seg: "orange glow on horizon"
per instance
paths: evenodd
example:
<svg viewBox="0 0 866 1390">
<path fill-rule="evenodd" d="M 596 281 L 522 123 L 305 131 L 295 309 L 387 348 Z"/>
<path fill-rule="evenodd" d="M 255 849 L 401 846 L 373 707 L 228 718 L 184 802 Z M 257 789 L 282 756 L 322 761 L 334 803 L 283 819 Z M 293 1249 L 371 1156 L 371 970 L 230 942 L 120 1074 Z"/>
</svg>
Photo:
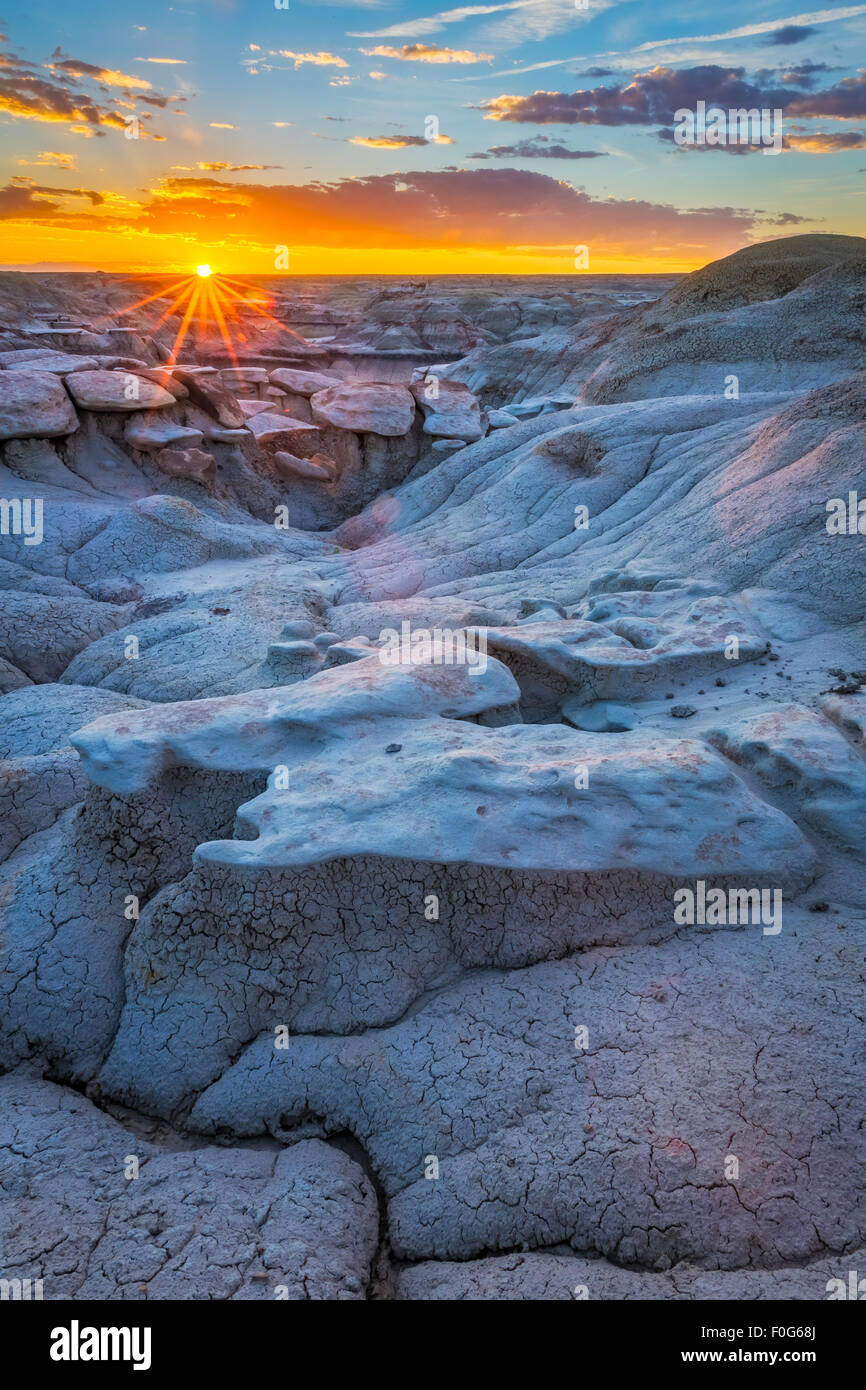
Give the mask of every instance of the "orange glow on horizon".
<svg viewBox="0 0 866 1390">
<path fill-rule="evenodd" d="M 573 249 L 523 248 L 504 245 L 448 246 L 353 246 L 292 245 L 289 270 L 274 270 L 274 246 L 197 240 L 201 264 L 222 267 L 210 275 L 211 281 L 226 275 L 281 279 L 338 275 L 427 277 L 441 275 L 560 275 L 575 279 L 587 274 L 629 274 L 688 273 L 749 243 L 748 238 L 715 247 L 649 246 L 642 240 L 633 246 L 599 243 L 591 248 L 588 270 L 575 270 Z M 4 226 L 2 260 L 7 269 L 33 270 L 62 269 L 146 276 L 190 276 L 190 239 L 172 234 L 162 236 L 133 232 L 119 236 L 92 229 L 80 229 L 64 236 L 59 257 L 56 229 L 29 224 L 23 230 L 9 221 Z"/>
</svg>

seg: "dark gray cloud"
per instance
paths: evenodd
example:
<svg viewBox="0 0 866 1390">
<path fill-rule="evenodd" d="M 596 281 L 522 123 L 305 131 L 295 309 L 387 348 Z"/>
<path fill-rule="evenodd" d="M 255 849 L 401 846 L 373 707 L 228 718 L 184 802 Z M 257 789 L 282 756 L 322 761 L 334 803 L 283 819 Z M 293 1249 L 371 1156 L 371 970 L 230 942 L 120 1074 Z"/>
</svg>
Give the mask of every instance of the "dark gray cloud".
<svg viewBox="0 0 866 1390">
<path fill-rule="evenodd" d="M 508 158 L 531 159 L 541 158 L 575 160 L 605 157 L 605 151 L 574 150 L 543 135 L 539 135 L 532 138 L 528 138 L 511 145 L 495 145 L 484 151 L 479 151 L 466 157 L 471 160 L 484 160 Z"/>
<path fill-rule="evenodd" d="M 791 24 L 782 27 L 771 34 L 767 40 L 768 44 L 784 46 L 796 44 L 804 41 L 819 31 L 814 27 Z"/>
<path fill-rule="evenodd" d="M 866 72 L 842 80 L 836 86 L 814 93 L 785 82 L 748 79 L 744 68 L 727 68 L 710 64 L 676 70 L 662 66 L 636 75 L 625 85 L 598 86 L 570 93 L 541 91 L 525 96 L 501 95 L 477 105 L 489 119 L 515 123 L 619 126 L 624 125 L 672 125 L 677 109 L 694 110 L 699 100 L 726 109 L 744 108 L 775 109 L 801 116 L 856 118 L 866 114 Z"/>
</svg>

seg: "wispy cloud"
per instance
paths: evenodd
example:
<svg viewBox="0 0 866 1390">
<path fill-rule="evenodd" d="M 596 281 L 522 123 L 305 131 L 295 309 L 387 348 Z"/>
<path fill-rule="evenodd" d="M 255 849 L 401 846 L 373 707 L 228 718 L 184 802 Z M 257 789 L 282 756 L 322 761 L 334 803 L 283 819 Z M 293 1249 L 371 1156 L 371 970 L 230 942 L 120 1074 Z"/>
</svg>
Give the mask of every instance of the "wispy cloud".
<svg viewBox="0 0 866 1390">
<path fill-rule="evenodd" d="M 199 161 L 197 166 L 199 170 L 210 172 L 233 172 L 258 170 L 259 171 L 277 169 L 283 166 L 268 164 L 235 164 L 223 161 L 217 161 L 209 162 Z"/>
<path fill-rule="evenodd" d="M 467 19 L 487 16 L 500 13 L 504 11 L 527 8 L 527 0 L 507 0 L 507 3 L 488 5 L 469 5 L 444 11 L 427 17 L 408 18 L 380 29 L 369 31 L 352 31 L 349 36 L 365 38 L 420 37 L 440 32 L 448 25 L 461 22 Z"/>
<path fill-rule="evenodd" d="M 364 136 L 350 137 L 348 143 L 372 148 L 397 149 L 412 147 L 422 147 L 432 144 L 454 145 L 454 141 L 451 137 L 440 135 L 429 140 L 425 137 L 408 135 L 400 136 L 386 136 L 368 137 Z"/>
<path fill-rule="evenodd" d="M 637 59 L 642 54 L 660 50 L 672 50 L 671 59 L 685 46 L 718 43 L 744 38 L 752 38 L 772 33 L 785 27 L 812 26 L 840 21 L 866 14 L 866 4 L 808 12 L 764 22 L 759 22 L 712 34 L 679 36 L 645 41 L 628 50 L 609 50 L 593 55 L 597 58 L 610 59 Z M 481 74 L 485 77 L 509 77 L 552 68 L 585 63 L 588 55 L 584 52 L 562 58 L 546 60 Z M 682 53 L 681 58 L 692 57 L 687 53 Z M 592 7 L 597 13 L 598 3 Z M 452 79 L 463 82 L 468 79 Z"/>
</svg>

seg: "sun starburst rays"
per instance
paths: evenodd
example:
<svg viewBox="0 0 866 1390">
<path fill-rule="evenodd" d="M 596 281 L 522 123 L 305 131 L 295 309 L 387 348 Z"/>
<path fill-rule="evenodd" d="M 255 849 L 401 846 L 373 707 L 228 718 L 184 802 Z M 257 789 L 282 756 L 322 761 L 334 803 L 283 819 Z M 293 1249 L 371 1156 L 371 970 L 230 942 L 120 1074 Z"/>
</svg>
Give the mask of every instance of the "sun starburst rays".
<svg viewBox="0 0 866 1390">
<path fill-rule="evenodd" d="M 261 287 L 246 281 L 219 274 L 207 264 L 198 265 L 193 274 L 161 287 L 106 317 L 106 321 L 122 319 L 151 305 L 159 309 L 161 301 L 170 301 L 156 320 L 147 324 L 145 331 L 150 338 L 169 319 L 181 315 L 180 324 L 164 365 L 168 370 L 177 363 L 185 341 L 190 336 L 197 342 L 205 344 L 217 335 L 234 366 L 238 366 L 238 345 L 246 343 L 247 339 L 238 310 L 240 306 L 267 321 L 282 334 L 297 340 L 298 335 L 252 298 L 255 293 L 261 294 Z M 269 296 L 264 303 L 271 303 Z"/>
</svg>

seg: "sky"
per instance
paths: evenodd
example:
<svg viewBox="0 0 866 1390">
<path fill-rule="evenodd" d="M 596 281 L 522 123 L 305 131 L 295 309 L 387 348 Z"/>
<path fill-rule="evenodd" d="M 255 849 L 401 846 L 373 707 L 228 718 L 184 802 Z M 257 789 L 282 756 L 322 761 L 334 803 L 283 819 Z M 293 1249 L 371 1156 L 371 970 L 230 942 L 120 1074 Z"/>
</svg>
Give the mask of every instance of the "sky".
<svg viewBox="0 0 866 1390">
<path fill-rule="evenodd" d="M 437 8 L 434 0 L 286 0 L 187 0 L 177 6 L 113 0 L 0 2 L 0 263 L 7 268 L 187 272 L 203 261 L 228 274 L 642 273 L 688 271 L 758 240 L 809 232 L 863 233 L 866 185 L 866 4 L 800 10 L 784 0 L 736 0 L 702 7 L 664 0 L 514 0 Z M 702 102 L 721 109 L 750 108 L 781 112 L 780 153 L 767 155 L 760 145 L 677 143 L 677 114 Z"/>
</svg>

